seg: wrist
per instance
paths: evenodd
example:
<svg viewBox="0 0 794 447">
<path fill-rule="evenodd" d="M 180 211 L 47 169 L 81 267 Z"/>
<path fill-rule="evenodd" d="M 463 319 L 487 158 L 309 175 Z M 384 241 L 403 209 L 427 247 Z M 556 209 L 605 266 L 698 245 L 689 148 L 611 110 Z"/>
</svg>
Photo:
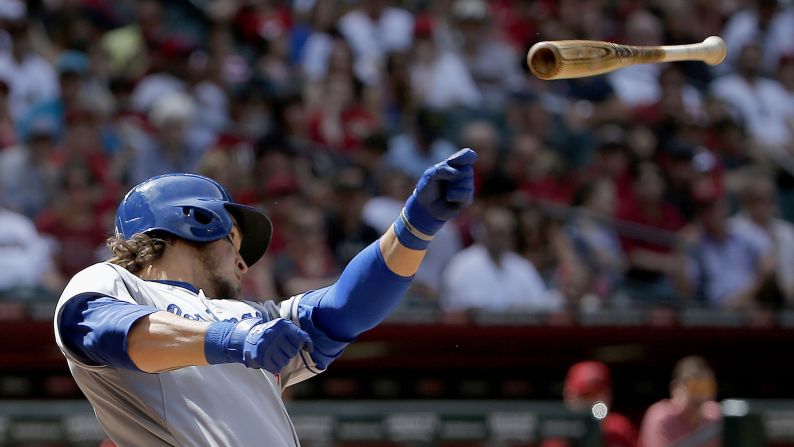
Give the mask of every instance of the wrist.
<svg viewBox="0 0 794 447">
<path fill-rule="evenodd" d="M 403 210 L 403 214 L 411 227 L 419 232 L 432 238 L 441 228 L 446 221 L 437 219 L 418 201 L 415 190 L 408 199 Z"/>
<path fill-rule="evenodd" d="M 205 334 L 204 347 L 204 352 L 207 363 L 214 364 L 229 363 L 234 361 L 230 359 L 229 353 L 227 350 L 231 334 L 235 327 L 235 323 L 223 321 L 218 321 L 210 324 Z"/>
<path fill-rule="evenodd" d="M 408 219 L 404 207 L 393 225 L 394 232 L 399 242 L 404 246 L 413 250 L 426 250 L 433 236 L 423 233 L 415 228 Z"/>
<path fill-rule="evenodd" d="M 230 363 L 241 363 L 245 364 L 244 349 L 247 335 L 255 325 L 260 324 L 262 320 L 255 318 L 243 320 L 239 322 L 219 321 L 211 323 L 205 334 L 204 350 L 206 359 L 209 364 Z"/>
</svg>

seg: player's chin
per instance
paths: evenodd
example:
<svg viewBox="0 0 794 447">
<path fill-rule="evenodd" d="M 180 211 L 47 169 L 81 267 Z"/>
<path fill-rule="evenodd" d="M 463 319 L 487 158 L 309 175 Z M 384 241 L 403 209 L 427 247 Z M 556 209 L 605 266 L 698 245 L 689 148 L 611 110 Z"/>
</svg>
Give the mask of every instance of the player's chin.
<svg viewBox="0 0 794 447">
<path fill-rule="evenodd" d="M 241 294 L 241 283 L 240 279 L 236 277 L 232 278 L 224 278 L 216 277 L 213 282 L 217 298 L 224 299 L 238 299 Z"/>
</svg>

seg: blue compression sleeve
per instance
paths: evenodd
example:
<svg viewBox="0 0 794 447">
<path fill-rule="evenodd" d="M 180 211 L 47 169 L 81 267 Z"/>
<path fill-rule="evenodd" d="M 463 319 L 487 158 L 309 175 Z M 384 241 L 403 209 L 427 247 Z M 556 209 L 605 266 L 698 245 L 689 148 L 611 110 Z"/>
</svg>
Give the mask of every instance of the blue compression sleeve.
<svg viewBox="0 0 794 447">
<path fill-rule="evenodd" d="M 379 247 L 379 241 L 375 241 L 356 256 L 345 269 L 338 281 L 330 287 L 307 293 L 301 300 L 302 304 L 316 303 L 310 308 L 312 322 L 330 338 L 350 341 L 365 331 L 377 326 L 397 305 L 407 289 L 412 278 L 398 275 L 388 268 Z"/>
<path fill-rule="evenodd" d="M 95 293 L 86 293 L 74 297 L 65 304 L 61 312 L 59 328 L 64 344 L 70 349 L 96 365 L 104 365 L 139 371 L 128 355 L 127 348 L 127 335 L 137 320 L 160 310 L 154 307 L 133 304 Z"/>
</svg>

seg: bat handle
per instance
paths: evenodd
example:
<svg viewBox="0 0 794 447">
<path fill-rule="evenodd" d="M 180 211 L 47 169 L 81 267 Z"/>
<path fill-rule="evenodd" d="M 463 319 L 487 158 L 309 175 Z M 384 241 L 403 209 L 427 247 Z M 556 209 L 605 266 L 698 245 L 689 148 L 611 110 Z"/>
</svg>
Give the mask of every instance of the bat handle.
<svg viewBox="0 0 794 447">
<path fill-rule="evenodd" d="M 661 62 L 666 62 L 690 60 L 697 60 L 702 61 L 710 65 L 717 65 L 723 61 L 727 52 L 725 43 L 719 36 L 710 36 L 700 43 L 687 45 L 661 46 L 664 55 Z"/>
</svg>

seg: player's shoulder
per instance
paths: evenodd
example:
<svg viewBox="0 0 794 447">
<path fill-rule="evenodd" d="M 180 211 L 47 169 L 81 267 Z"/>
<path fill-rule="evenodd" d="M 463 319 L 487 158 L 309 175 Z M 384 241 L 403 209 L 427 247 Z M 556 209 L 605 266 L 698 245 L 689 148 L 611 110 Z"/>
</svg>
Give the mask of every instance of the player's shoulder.
<svg viewBox="0 0 794 447">
<path fill-rule="evenodd" d="M 65 300 L 77 295 L 84 293 L 97 293 L 111 296 L 115 296 L 119 289 L 128 283 L 134 282 L 137 278 L 131 273 L 119 266 L 114 265 L 108 262 L 101 262 L 85 268 L 72 277 L 65 288 L 61 296 L 61 300 Z"/>
</svg>

